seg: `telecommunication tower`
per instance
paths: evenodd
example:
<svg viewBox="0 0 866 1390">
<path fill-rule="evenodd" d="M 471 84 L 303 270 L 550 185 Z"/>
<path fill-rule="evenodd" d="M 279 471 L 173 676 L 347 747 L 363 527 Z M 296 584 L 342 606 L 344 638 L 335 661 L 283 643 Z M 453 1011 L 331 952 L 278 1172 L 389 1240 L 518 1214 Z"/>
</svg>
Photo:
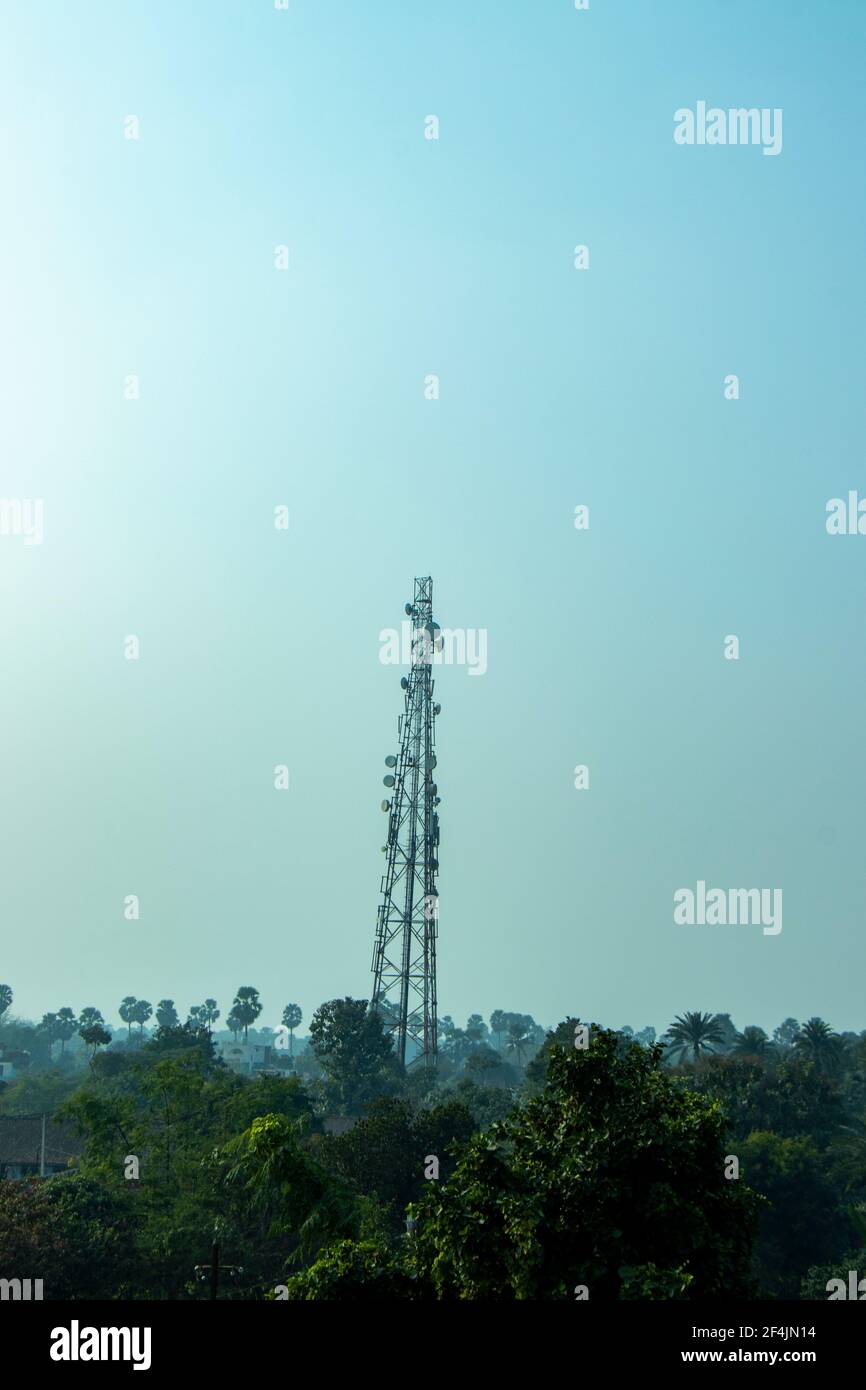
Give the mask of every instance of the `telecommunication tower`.
<svg viewBox="0 0 866 1390">
<path fill-rule="evenodd" d="M 399 753 L 387 755 L 384 783 L 390 794 L 381 807 L 387 815 L 386 867 L 382 877 L 373 959 L 374 986 L 371 1004 L 393 1032 L 397 1057 L 405 1064 L 435 1067 L 437 1058 L 436 942 L 438 926 L 438 891 L 439 799 L 436 781 L 435 720 L 441 707 L 433 702 L 433 658 L 443 645 L 439 625 L 433 620 L 432 577 L 415 578 L 413 602 L 405 604 L 408 634 L 409 673 L 401 678 L 405 706 L 398 720 L 397 738 Z"/>
</svg>

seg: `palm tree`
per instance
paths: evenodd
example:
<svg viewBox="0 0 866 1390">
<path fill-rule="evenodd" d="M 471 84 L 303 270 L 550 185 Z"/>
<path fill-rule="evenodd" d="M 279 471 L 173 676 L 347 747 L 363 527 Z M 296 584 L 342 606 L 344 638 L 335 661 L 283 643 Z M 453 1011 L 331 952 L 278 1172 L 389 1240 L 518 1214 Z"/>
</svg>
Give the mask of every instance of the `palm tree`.
<svg viewBox="0 0 866 1390">
<path fill-rule="evenodd" d="M 210 1036 L 212 1025 L 217 1021 L 220 1016 L 220 1012 L 215 999 L 209 998 L 204 1001 L 202 1008 L 202 1019 Z"/>
<path fill-rule="evenodd" d="M 13 1001 L 13 992 L 10 986 L 6 984 L 0 984 L 0 1019 L 9 1008 Z"/>
<path fill-rule="evenodd" d="M 56 1013 L 45 1013 L 36 1030 L 46 1039 L 48 1046 L 48 1051 L 49 1063 L 51 1060 L 53 1042 L 57 1040 L 59 1036 L 58 1027 L 58 1017 Z"/>
<path fill-rule="evenodd" d="M 136 1021 L 135 1012 L 135 1007 L 138 1002 L 134 996 L 126 996 L 121 1003 L 118 1010 L 120 1018 L 127 1023 L 128 1029 L 128 1041 L 131 1041 L 131 1030 L 132 1022 Z"/>
<path fill-rule="evenodd" d="M 253 987 L 240 987 L 233 1002 L 233 1010 L 244 1030 L 244 1041 L 247 1042 L 248 1030 L 262 1011 L 258 990 Z"/>
<path fill-rule="evenodd" d="M 135 1002 L 132 1019 L 139 1024 L 139 1035 L 141 1039 L 143 1032 L 143 1027 L 153 1014 L 153 1008 L 149 1001 L 142 999 Z"/>
<path fill-rule="evenodd" d="M 695 1011 L 680 1014 L 668 1029 L 665 1038 L 669 1042 L 671 1055 L 680 1058 L 691 1050 L 693 1062 L 697 1063 L 703 1053 L 713 1053 L 714 1046 L 724 1042 L 724 1030 L 716 1021 L 716 1015 Z"/>
<path fill-rule="evenodd" d="M 497 1009 L 491 1013 L 489 1023 L 490 1029 L 496 1037 L 497 1041 L 497 1050 L 502 1051 L 501 1040 L 502 1034 L 505 1030 L 506 1026 L 506 1017 L 504 1011 Z"/>
<path fill-rule="evenodd" d="M 815 1066 L 817 1070 L 826 1072 L 834 1070 L 838 1064 L 843 1048 L 842 1038 L 820 1017 L 815 1016 L 805 1022 L 793 1039 L 793 1047 L 802 1055 L 806 1056 Z"/>
<path fill-rule="evenodd" d="M 517 1016 L 509 1023 L 507 1049 L 517 1052 L 518 1061 L 522 1061 L 522 1051 L 530 1036 L 525 1021 L 521 1016 Z"/>
<path fill-rule="evenodd" d="M 57 1035 L 61 1042 L 61 1056 L 65 1055 L 65 1042 L 70 1039 L 77 1030 L 78 1024 L 74 1010 L 68 1007 L 63 1007 L 57 1012 Z"/>
<path fill-rule="evenodd" d="M 237 1041 L 238 1034 L 243 1027 L 243 1022 L 238 1016 L 236 1010 L 233 1008 L 226 1020 L 227 1026 L 233 1034 L 234 1041 Z"/>
<path fill-rule="evenodd" d="M 473 1014 L 468 1017 L 465 1030 L 465 1034 L 468 1040 L 472 1043 L 478 1043 L 482 1042 L 487 1031 L 487 1028 L 481 1015 L 477 1014 Z"/>
<path fill-rule="evenodd" d="M 302 1017 L 301 1007 L 296 1004 L 288 1004 L 283 1011 L 282 1020 L 282 1024 L 289 1030 L 290 1036 L 290 1055 L 293 1055 L 293 1033 L 295 1028 L 301 1023 Z"/>
<path fill-rule="evenodd" d="M 734 1044 L 733 1053 L 738 1056 L 744 1056 L 765 1057 L 773 1051 L 773 1045 L 765 1031 L 757 1026 L 747 1026 L 741 1033 L 737 1033 Z"/>
</svg>

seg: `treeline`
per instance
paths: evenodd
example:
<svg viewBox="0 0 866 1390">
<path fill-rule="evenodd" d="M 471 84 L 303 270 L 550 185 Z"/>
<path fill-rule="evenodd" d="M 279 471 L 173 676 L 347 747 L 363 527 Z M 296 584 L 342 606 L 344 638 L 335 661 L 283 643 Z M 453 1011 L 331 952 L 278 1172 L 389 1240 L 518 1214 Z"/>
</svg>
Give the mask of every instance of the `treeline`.
<svg viewBox="0 0 866 1390">
<path fill-rule="evenodd" d="M 54 1012 L 45 1013 L 37 1025 L 18 1020 L 19 1028 L 25 1031 L 15 1042 L 29 1041 L 47 1053 L 50 1062 L 54 1044 L 60 1041 L 60 1055 L 65 1055 L 66 1043 L 78 1035 L 84 1045 L 92 1049 L 109 1045 L 113 1041 L 114 1032 L 97 1008 L 89 1006 L 77 1012 L 68 1005 Z M 155 1010 L 150 1001 L 130 995 L 123 998 L 118 1007 L 119 1016 L 127 1027 L 127 1042 L 132 1042 L 132 1027 L 137 1024 L 139 1040 L 143 1040 L 145 1026 L 153 1019 L 158 1029 L 177 1028 L 182 1023 L 173 999 L 159 1000 Z M 250 985 L 238 989 L 226 1019 L 227 1029 L 236 1039 L 242 1032 L 245 1040 L 262 1011 L 259 991 Z M 210 1034 L 221 1015 L 216 999 L 208 998 L 203 1003 L 190 1006 L 184 1023 L 192 1029 L 203 1028 Z M 281 1022 L 292 1038 L 303 1017 L 300 1007 L 294 1003 L 285 1005 Z M 10 985 L 0 983 L 0 1028 L 13 1003 L 14 996 Z"/>
<path fill-rule="evenodd" d="M 191 1012 L 183 1023 L 164 1015 L 155 1032 L 91 1048 L 83 1073 L 47 1068 L 0 1086 L 0 1114 L 48 1112 L 79 1127 L 84 1150 L 71 1174 L 45 1180 L 0 1182 L 0 1273 L 45 1278 L 46 1297 L 201 1297 L 195 1267 L 207 1264 L 216 1238 L 228 1273 L 220 1297 L 291 1297 L 572 1298 L 583 1285 L 591 1298 L 827 1297 L 828 1282 L 866 1271 L 866 1034 L 838 1034 L 821 1018 L 784 1020 L 770 1036 L 754 1025 L 738 1030 L 727 1015 L 685 1011 L 656 1042 L 651 1030 L 586 1028 L 572 1018 L 546 1033 L 528 1016 L 498 1011 L 460 1026 L 440 1019 L 440 1063 L 435 1073 L 399 1066 L 385 1020 L 360 999 L 329 1000 L 315 1011 L 291 1073 L 237 1076 L 219 1062 L 212 1035 L 214 1020 Z M 6 1016 L 0 1042 L 23 1027 Z"/>
</svg>

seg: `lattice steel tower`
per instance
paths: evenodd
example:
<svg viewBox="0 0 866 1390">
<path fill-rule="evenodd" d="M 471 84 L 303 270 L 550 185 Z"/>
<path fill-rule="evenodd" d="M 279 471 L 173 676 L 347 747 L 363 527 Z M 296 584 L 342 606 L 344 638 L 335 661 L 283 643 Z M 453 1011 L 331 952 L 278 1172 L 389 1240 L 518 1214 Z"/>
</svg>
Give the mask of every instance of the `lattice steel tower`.
<svg viewBox="0 0 866 1390">
<path fill-rule="evenodd" d="M 384 782 L 391 796 L 381 804 L 387 815 L 386 868 L 382 878 L 373 960 L 374 984 L 371 1004 L 393 1030 L 396 1052 L 401 1062 L 434 1067 L 437 1059 L 436 941 L 438 925 L 438 891 L 436 885 L 439 837 L 438 791 L 435 779 L 435 719 L 441 707 L 433 702 L 433 658 L 441 648 L 439 625 L 433 621 L 432 577 L 415 578 L 414 601 L 405 605 L 404 637 L 408 635 L 409 674 L 400 680 L 405 694 L 404 710 L 398 721 L 399 754 L 387 756 Z"/>
</svg>

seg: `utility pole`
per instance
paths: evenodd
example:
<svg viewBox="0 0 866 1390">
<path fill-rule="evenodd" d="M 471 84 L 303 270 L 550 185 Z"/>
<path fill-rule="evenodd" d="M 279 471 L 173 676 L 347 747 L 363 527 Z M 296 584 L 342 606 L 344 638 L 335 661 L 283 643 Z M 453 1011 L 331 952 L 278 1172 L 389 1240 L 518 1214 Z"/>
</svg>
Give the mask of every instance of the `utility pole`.
<svg viewBox="0 0 866 1390">
<path fill-rule="evenodd" d="M 221 1272 L 232 1278 L 243 1274 L 243 1267 L 232 1265 L 220 1265 L 220 1245 L 218 1240 L 214 1239 L 212 1246 L 211 1260 L 209 1265 L 198 1265 L 194 1267 L 194 1272 L 199 1282 L 208 1282 L 210 1291 L 209 1297 L 211 1301 L 217 1300 Z"/>
<path fill-rule="evenodd" d="M 390 794 L 381 807 L 387 815 L 386 868 L 382 877 L 373 958 L 374 983 L 371 1004 L 394 1034 L 396 1054 L 402 1064 L 411 1063 L 435 1068 L 437 1057 L 436 945 L 438 933 L 438 892 L 439 798 L 436 780 L 435 719 L 442 707 L 434 702 L 433 659 L 441 647 L 440 625 L 433 620 L 432 577 L 415 578 L 413 602 L 405 604 L 406 616 L 412 621 L 409 674 L 401 678 L 405 707 L 398 721 L 398 754 L 387 756 L 384 783 Z"/>
</svg>

